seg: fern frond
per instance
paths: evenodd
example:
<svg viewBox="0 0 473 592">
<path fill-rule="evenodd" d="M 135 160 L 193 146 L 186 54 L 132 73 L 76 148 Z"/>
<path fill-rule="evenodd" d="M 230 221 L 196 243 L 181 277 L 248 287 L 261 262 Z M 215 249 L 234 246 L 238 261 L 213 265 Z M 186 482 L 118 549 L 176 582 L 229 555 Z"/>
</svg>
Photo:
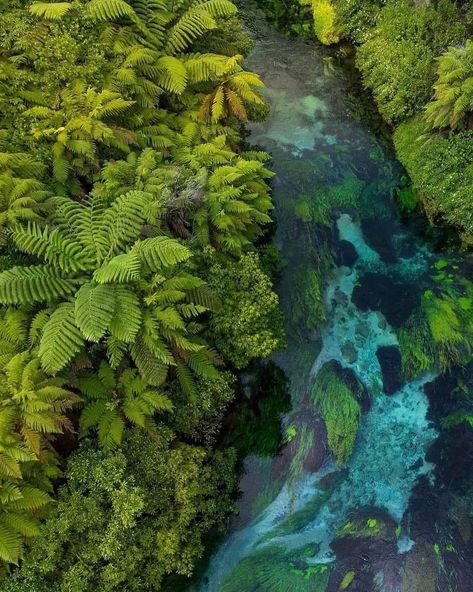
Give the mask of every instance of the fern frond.
<svg viewBox="0 0 473 592">
<path fill-rule="evenodd" d="M 52 314 L 44 327 L 39 348 L 39 354 L 43 368 L 47 372 L 51 374 L 55 374 L 64 368 L 82 348 L 84 345 L 84 338 L 75 323 L 75 308 L 73 304 L 69 303 L 65 303 L 58 306 Z"/>
<path fill-rule="evenodd" d="M 14 267 L 4 272 L 0 273 L 0 302 L 3 304 L 30 304 L 34 302 L 45 302 L 50 301 L 70 295 L 76 290 L 77 281 L 62 278 L 53 267 L 46 265 L 38 265 L 27 267 Z"/>
<path fill-rule="evenodd" d="M 49 20 L 57 20 L 62 18 L 72 7 L 72 2 L 35 2 L 29 7 L 29 11 L 34 15 Z"/>
</svg>

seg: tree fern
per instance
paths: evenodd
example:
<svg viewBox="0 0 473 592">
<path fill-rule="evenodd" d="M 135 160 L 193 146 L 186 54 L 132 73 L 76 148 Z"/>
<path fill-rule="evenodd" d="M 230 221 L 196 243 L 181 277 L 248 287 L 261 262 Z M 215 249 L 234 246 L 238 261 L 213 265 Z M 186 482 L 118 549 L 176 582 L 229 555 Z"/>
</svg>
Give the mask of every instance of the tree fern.
<svg viewBox="0 0 473 592">
<path fill-rule="evenodd" d="M 163 395 L 150 388 L 139 376 L 136 370 L 128 369 L 118 375 L 103 361 L 97 374 L 89 374 L 78 378 L 77 383 L 80 390 L 88 399 L 81 417 L 81 426 L 84 432 L 96 427 L 101 442 L 105 448 L 111 448 L 120 444 L 124 427 L 127 422 L 146 429 L 152 429 L 152 425 L 149 421 L 156 411 L 168 411 L 172 409 L 171 401 Z"/>
<path fill-rule="evenodd" d="M 30 12 L 36 16 L 51 20 L 56 20 L 62 18 L 72 8 L 73 4 L 70 2 L 35 2 L 29 8 Z"/>
<path fill-rule="evenodd" d="M 98 21 L 114 20 L 123 17 L 134 18 L 136 15 L 132 7 L 124 0 L 90 0 L 86 7 L 86 14 L 91 18 Z"/>
</svg>

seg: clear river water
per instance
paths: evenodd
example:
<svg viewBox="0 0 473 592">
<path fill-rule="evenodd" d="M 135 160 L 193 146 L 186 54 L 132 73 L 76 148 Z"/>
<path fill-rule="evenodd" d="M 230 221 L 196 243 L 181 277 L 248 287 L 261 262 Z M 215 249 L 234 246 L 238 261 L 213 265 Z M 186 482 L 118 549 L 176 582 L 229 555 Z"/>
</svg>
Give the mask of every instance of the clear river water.
<svg viewBox="0 0 473 592">
<path fill-rule="evenodd" d="M 468 504 L 451 483 L 455 479 L 438 465 L 450 452 L 449 443 L 439 445 L 440 428 L 429 402 L 447 389 L 434 370 L 410 382 L 402 379 L 397 329 L 406 320 L 429 285 L 432 267 L 441 257 L 400 218 L 395 198 L 404 174 L 388 142 L 364 116 L 362 100 L 351 91 L 353 71 L 340 67 L 335 50 L 282 37 L 255 13 L 255 47 L 247 63 L 266 83 L 265 95 L 272 108 L 268 120 L 252 125 L 250 142 L 270 152 L 277 228 L 274 240 L 282 255 L 284 264 L 277 288 L 286 317 L 287 349 L 273 358 L 289 378 L 293 409 L 282 420 L 287 440 L 277 457 L 249 456 L 240 485 L 239 516 L 233 520 L 229 533 L 210 560 L 205 576 L 195 590 L 202 592 L 317 592 L 345 590 L 364 592 L 467 592 L 473 590 Z M 327 438 L 327 427 L 312 398 L 318 375 L 326 367 L 354 386 L 360 411 L 358 431 L 350 457 L 337 463 Z M 327 318 L 318 325 L 311 320 L 324 301 Z M 325 277 L 321 291 L 316 277 Z M 342 404 L 335 412 L 345 414 Z"/>
</svg>

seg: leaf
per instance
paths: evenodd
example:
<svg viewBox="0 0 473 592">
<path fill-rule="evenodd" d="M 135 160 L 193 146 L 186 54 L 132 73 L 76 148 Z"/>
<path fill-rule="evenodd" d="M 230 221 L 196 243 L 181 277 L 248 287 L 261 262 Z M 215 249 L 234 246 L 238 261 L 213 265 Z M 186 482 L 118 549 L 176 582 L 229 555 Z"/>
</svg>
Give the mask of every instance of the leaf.
<svg viewBox="0 0 473 592">
<path fill-rule="evenodd" d="M 133 342 L 141 327 L 142 321 L 142 316 L 139 299 L 135 293 L 124 286 L 115 286 L 116 304 L 114 314 L 110 326 L 110 331 L 113 336 L 119 340 L 129 343 Z"/>
<path fill-rule="evenodd" d="M 190 250 L 176 240 L 162 236 L 150 238 L 137 243 L 134 248 L 138 251 L 142 263 L 152 272 L 158 271 L 164 267 L 175 265 L 190 258 L 192 254 Z"/>
<path fill-rule="evenodd" d="M 84 345 L 84 339 L 81 333 L 75 324 L 75 306 L 71 303 L 64 303 L 57 307 L 44 327 L 39 348 L 39 354 L 43 368 L 47 372 L 51 374 L 55 374 L 66 366 L 71 361 L 75 354 L 81 350 Z"/>
<path fill-rule="evenodd" d="M 0 520 L 0 557 L 3 561 L 11 563 L 18 564 L 20 558 L 22 541 L 21 536 L 2 520 Z"/>
<path fill-rule="evenodd" d="M 135 17 L 136 13 L 128 3 L 123 0 L 91 0 L 87 5 L 86 12 L 93 20 L 100 21 L 114 20 L 121 17 Z"/>
<path fill-rule="evenodd" d="M 153 386 L 160 386 L 165 381 L 168 370 L 168 366 L 158 360 L 144 343 L 142 339 L 138 339 L 133 345 L 131 351 L 131 355 L 143 379 Z"/>
<path fill-rule="evenodd" d="M 36 302 L 52 301 L 58 298 L 72 294 L 76 288 L 76 281 L 62 278 L 53 268 L 47 265 L 37 265 L 28 267 L 14 267 L 4 272 L 0 273 L 0 302 L 4 304 L 30 304 Z"/>
<path fill-rule="evenodd" d="M 100 284 L 88 283 L 83 285 L 77 294 L 75 302 L 75 317 L 77 325 L 87 340 L 94 341 L 99 341 L 103 336 L 109 327 L 115 311 L 116 297 L 113 285 L 105 284 Z"/>
<path fill-rule="evenodd" d="M 100 284 L 106 283 L 121 282 L 131 282 L 140 279 L 141 264 L 140 259 L 136 251 L 131 251 L 131 252 L 119 255 L 115 257 L 94 272 L 93 279 Z"/>
<path fill-rule="evenodd" d="M 35 2 L 28 8 L 33 15 L 50 20 L 57 20 L 62 18 L 72 7 L 72 2 Z"/>
</svg>

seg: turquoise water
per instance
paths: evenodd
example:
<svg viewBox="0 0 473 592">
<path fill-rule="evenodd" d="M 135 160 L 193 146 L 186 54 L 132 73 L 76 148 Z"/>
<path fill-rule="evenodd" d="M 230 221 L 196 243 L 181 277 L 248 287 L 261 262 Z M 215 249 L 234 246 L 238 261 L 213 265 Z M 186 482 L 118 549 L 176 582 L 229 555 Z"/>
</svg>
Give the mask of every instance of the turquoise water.
<svg viewBox="0 0 473 592">
<path fill-rule="evenodd" d="M 464 585 L 437 584 L 423 576 L 445 565 L 433 522 L 417 528 L 418 507 L 412 501 L 420 482 L 427 491 L 434 483 L 435 464 L 425 456 L 438 437 L 437 427 L 431 422 L 425 386 L 438 378 L 434 370 L 407 384 L 400 375 L 397 330 L 416 306 L 429 281 L 429 271 L 436 258 L 422 241 L 400 222 L 394 197 L 403 173 L 386 141 L 364 121 L 360 99 L 350 94 L 347 72 L 334 66 L 333 51 L 282 38 L 258 18 L 254 20 L 257 42 L 247 65 L 260 74 L 267 85 L 266 96 L 272 108 L 269 119 L 252 127 L 251 141 L 273 154 L 276 243 L 285 261 L 278 289 L 287 320 L 288 348 L 274 359 L 290 379 L 293 410 L 281 420 L 287 433 L 287 442 L 277 457 L 247 457 L 241 484 L 240 515 L 233 523 L 228 536 L 213 557 L 199 589 L 203 592 L 270 592 L 350 590 L 396 592 L 471 590 L 471 581 Z M 322 367 L 329 367 L 356 386 L 360 412 L 359 425 L 352 453 L 347 462 L 337 463 L 327 439 L 327 430 L 310 396 Z M 327 319 L 316 324 L 317 317 L 323 299 Z M 322 286 L 313 278 L 324 277 Z"/>
</svg>

